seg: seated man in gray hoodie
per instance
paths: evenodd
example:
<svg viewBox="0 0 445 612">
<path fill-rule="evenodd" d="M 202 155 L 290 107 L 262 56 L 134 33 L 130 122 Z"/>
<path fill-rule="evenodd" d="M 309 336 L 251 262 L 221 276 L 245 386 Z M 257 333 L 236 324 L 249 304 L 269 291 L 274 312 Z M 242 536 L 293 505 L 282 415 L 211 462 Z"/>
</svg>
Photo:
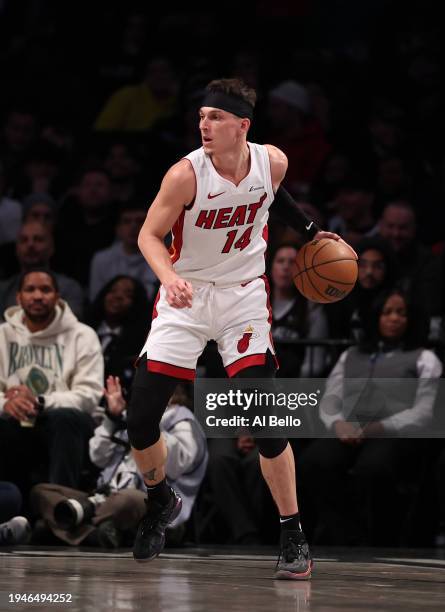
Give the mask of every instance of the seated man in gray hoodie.
<svg viewBox="0 0 445 612">
<path fill-rule="evenodd" d="M 108 376 L 105 392 L 107 407 L 102 424 L 96 428 L 94 436 L 90 441 L 90 455 L 92 462 L 102 469 L 93 494 L 71 488 L 45 483 L 35 486 L 31 493 L 31 501 L 35 514 L 43 519 L 54 535 L 70 545 L 78 545 L 83 542 L 106 547 L 117 547 L 125 543 L 125 535 L 128 534 L 131 543 L 140 520 L 145 513 L 146 487 L 133 459 L 126 429 L 125 412 L 126 405 L 118 377 Z M 169 527 L 171 537 L 175 543 L 179 543 L 205 473 L 208 456 L 205 436 L 201 427 L 187 406 L 189 399 L 180 385 L 178 385 L 161 420 L 160 428 L 169 452 L 166 467 L 167 480 L 182 497 L 182 511 Z"/>
<path fill-rule="evenodd" d="M 95 429 L 91 413 L 98 404 L 103 392 L 103 360 L 100 343 L 94 330 L 78 321 L 66 303 L 60 299 L 57 281 L 52 273 L 44 269 L 25 272 L 20 280 L 17 296 L 18 305 L 7 309 L 5 313 L 6 322 L 0 325 L 0 478 L 16 482 L 25 493 L 30 485 L 43 475 L 49 482 L 71 486 L 78 486 L 85 461 L 88 457 L 88 441 Z"/>
</svg>

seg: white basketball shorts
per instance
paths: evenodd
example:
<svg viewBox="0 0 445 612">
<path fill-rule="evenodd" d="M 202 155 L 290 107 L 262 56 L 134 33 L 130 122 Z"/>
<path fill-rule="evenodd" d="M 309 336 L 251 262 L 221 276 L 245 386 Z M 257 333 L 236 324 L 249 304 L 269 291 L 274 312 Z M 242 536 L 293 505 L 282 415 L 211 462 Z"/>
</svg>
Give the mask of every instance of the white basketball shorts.
<svg viewBox="0 0 445 612">
<path fill-rule="evenodd" d="M 250 366 L 265 364 L 267 349 L 275 356 L 275 352 L 270 331 L 272 318 L 269 296 L 269 287 L 266 275 L 240 285 L 222 288 L 209 283 L 197 283 L 192 281 L 193 291 L 192 307 L 180 309 L 171 307 L 166 300 L 165 289 L 161 287 L 154 307 L 152 325 L 146 342 L 140 355 L 146 354 L 148 370 L 188 380 L 194 380 L 197 361 L 209 340 L 216 340 L 225 369 L 229 377 L 235 376 L 240 370 Z"/>
</svg>

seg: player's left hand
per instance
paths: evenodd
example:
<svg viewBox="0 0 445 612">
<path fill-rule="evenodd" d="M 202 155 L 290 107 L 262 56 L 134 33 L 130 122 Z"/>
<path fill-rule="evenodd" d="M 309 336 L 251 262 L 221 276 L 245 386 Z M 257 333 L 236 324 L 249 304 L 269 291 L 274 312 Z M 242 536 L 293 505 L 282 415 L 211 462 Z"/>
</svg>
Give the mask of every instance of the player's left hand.
<svg viewBox="0 0 445 612">
<path fill-rule="evenodd" d="M 319 231 L 314 237 L 313 239 L 316 240 L 326 239 L 341 240 L 340 236 L 337 234 L 332 232 L 324 231 Z"/>
<path fill-rule="evenodd" d="M 319 231 L 314 237 L 314 240 L 329 239 L 331 239 L 339 241 L 347 245 L 353 252 L 356 258 L 358 259 L 358 256 L 354 249 L 337 234 L 332 232 L 323 231 Z"/>
</svg>

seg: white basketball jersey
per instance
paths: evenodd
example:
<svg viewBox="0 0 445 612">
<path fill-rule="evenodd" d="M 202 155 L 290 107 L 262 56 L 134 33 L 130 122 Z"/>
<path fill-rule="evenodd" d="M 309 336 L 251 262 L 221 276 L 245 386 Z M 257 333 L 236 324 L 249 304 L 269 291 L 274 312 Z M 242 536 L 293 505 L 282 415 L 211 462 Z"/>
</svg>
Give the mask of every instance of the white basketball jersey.
<svg viewBox="0 0 445 612">
<path fill-rule="evenodd" d="M 196 196 L 193 204 L 183 211 L 172 229 L 173 237 L 170 253 L 175 271 L 186 280 L 212 282 L 218 285 L 239 284 L 260 276 L 265 273 L 265 252 L 267 245 L 267 233 L 268 209 L 274 198 L 271 179 L 269 155 L 265 145 L 248 143 L 251 161 L 249 174 L 237 186 L 218 174 L 209 156 L 201 148 L 190 153 L 186 157 L 192 164 L 196 177 Z"/>
</svg>

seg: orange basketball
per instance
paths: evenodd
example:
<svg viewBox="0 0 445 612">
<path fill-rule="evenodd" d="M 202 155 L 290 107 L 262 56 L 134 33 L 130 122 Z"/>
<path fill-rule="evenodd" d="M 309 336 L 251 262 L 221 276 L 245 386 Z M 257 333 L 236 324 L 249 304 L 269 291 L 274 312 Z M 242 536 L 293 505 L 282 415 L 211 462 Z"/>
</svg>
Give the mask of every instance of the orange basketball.
<svg viewBox="0 0 445 612">
<path fill-rule="evenodd" d="M 296 273 L 294 277 L 295 284 L 299 291 L 309 300 L 320 303 L 331 303 L 343 299 L 353 288 L 357 279 L 358 273 L 357 259 L 353 251 L 347 244 L 331 239 L 322 239 L 308 242 L 299 250 L 296 260 Z"/>
</svg>

